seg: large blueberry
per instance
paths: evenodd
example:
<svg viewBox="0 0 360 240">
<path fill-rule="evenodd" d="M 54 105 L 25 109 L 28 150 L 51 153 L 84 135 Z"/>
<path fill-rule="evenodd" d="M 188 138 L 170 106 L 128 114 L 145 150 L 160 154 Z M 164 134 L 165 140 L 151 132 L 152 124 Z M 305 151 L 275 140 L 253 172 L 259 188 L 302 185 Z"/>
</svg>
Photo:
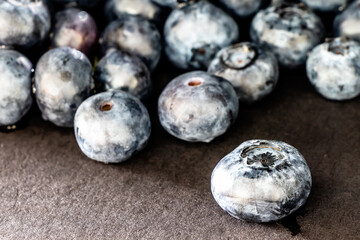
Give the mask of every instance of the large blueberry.
<svg viewBox="0 0 360 240">
<path fill-rule="evenodd" d="M 180 139 L 192 142 L 209 142 L 218 136 L 223 134 L 237 118 L 238 110 L 238 100 L 235 91 L 229 82 L 219 77 L 214 76 L 202 71 L 196 71 L 181 75 L 172 80 L 166 87 L 161 94 L 158 101 L 158 113 L 161 124 L 167 132 Z"/>
<path fill-rule="evenodd" d="M 220 0 L 219 2 L 226 6 L 228 8 L 238 16 L 241 17 L 247 17 L 253 14 L 258 11 L 261 6 L 262 2 L 264 2 L 264 0 Z"/>
<path fill-rule="evenodd" d="M 151 122 L 147 111 L 144 105 L 135 97 L 128 93 L 121 91 L 110 91 L 97 94 L 89 98 L 81 104 L 76 113 L 74 124 L 75 134 L 77 142 L 83 153 L 88 157 L 94 160 L 109 163 L 114 163 L 123 162 L 145 147 L 151 132 Z"/>
<path fill-rule="evenodd" d="M 128 92 L 132 94 L 141 99 L 147 98 L 150 94 L 152 89 L 152 84 L 149 71 L 146 65 L 136 56 L 126 52 L 116 50 L 108 54 L 100 60 L 96 68 L 94 73 L 95 83 L 98 90 L 103 91 L 114 89 L 121 90 Z"/>
<path fill-rule="evenodd" d="M 65 10 L 61 11 L 56 14 L 55 24 L 52 41 L 52 45 L 55 47 L 64 47 L 66 46 L 74 48 L 84 53 L 89 56 L 94 47 L 97 42 L 97 37 L 98 33 L 96 24 L 93 18 L 86 12 L 79 9 L 74 8 L 70 8 Z"/>
<path fill-rule="evenodd" d="M 162 46 L 161 45 L 161 37 L 155 25 L 154 25 L 147 20 L 142 18 L 138 16 L 124 16 L 118 20 L 114 21 L 107 26 L 103 34 L 102 44 L 104 51 L 113 48 L 122 50 L 130 52 L 140 57 L 144 62 L 150 69 L 150 70 L 154 70 L 158 63 L 160 59 Z"/>
<path fill-rule="evenodd" d="M 351 4 L 341 13 L 335 18 L 334 23 L 334 28 L 335 36 L 344 36 L 351 39 L 358 41 L 360 41 L 360 0 L 356 0 L 358 1 L 355 1 Z"/>
<path fill-rule="evenodd" d="M 18 48 L 29 48 L 39 44 L 47 37 L 51 25 L 50 14 L 44 1 L 40 0 L 8 0 L 4 1 L 0 1 L 0 45 L 12 46 Z"/>
<path fill-rule="evenodd" d="M 339 11 L 342 8 L 346 6 L 346 4 L 351 0 L 302 0 L 302 2 L 303 2 L 315 10 L 323 12 L 335 11 Z"/>
<path fill-rule="evenodd" d="M 105 7 L 105 11 L 108 18 L 112 20 L 115 18 L 120 18 L 125 15 L 132 15 L 144 17 L 148 20 L 153 21 L 159 21 L 161 13 L 161 8 L 150 0 L 107 0 Z"/>
<path fill-rule="evenodd" d="M 307 61 L 307 74 L 310 81 L 317 91 L 326 98 L 333 100 L 345 100 L 354 98 L 360 94 L 360 44 L 354 41 L 349 41 L 339 38 L 338 38 L 322 44 L 313 49 Z"/>
<path fill-rule="evenodd" d="M 45 120 L 49 120 L 58 126 L 65 127 L 72 127 L 75 113 L 79 105 L 89 96 L 92 79 L 91 75 L 92 67 L 86 56 L 78 50 L 68 47 L 61 47 L 49 51 L 42 56 L 38 62 L 36 68 L 35 77 L 36 99 L 39 107 L 42 112 L 42 116 Z"/>
<path fill-rule="evenodd" d="M 220 161 L 213 170 L 211 178 L 211 189 L 213 196 L 220 207 L 236 218 L 241 218 L 247 221 L 254 222 L 265 222 L 276 221 L 285 217 L 295 211 L 305 203 L 309 195 L 312 184 L 311 174 L 307 164 L 303 156 L 293 147 L 288 144 L 279 141 L 257 140 L 250 140 L 244 142 Z"/>
<path fill-rule="evenodd" d="M 4 126 L 11 125 L 17 122 L 25 115 L 32 105 L 31 86 L 31 80 L 32 64 L 25 56 L 15 51 L 2 49 L 0 52 L 0 86 L 1 84 L 0 93 L 0 126 Z"/>
<path fill-rule="evenodd" d="M 272 53 L 261 48 L 252 43 L 244 42 L 237 44 L 225 48 L 218 52 L 217 56 L 212 61 L 208 69 L 209 73 L 222 77 L 229 81 L 234 87 L 237 93 L 239 100 L 250 103 L 261 99 L 273 91 L 278 81 L 278 64 L 276 58 Z"/>
<path fill-rule="evenodd" d="M 295 68 L 304 64 L 306 60 L 308 52 L 315 46 L 322 41 L 324 34 L 324 28 L 320 18 L 315 15 L 312 10 L 303 4 L 295 4 L 284 2 L 280 2 L 280 3 L 273 5 L 268 8 L 257 13 L 252 22 L 250 32 L 252 40 L 264 48 L 273 52 L 282 66 L 290 68 Z"/>
<path fill-rule="evenodd" d="M 235 21 L 221 9 L 206 1 L 200 1 L 195 3 L 186 5 L 185 7 L 173 10 L 166 21 L 164 29 L 165 44 L 165 49 L 167 56 L 172 63 L 179 68 L 186 69 L 205 69 L 217 52 L 222 48 L 236 42 L 239 36 L 239 30 Z"/>
</svg>

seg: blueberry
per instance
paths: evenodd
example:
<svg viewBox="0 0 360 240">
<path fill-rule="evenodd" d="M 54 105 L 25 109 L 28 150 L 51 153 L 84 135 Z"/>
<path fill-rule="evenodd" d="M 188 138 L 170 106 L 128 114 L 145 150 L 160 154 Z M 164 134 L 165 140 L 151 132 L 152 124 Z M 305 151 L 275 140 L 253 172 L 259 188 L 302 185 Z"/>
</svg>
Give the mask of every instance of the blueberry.
<svg viewBox="0 0 360 240">
<path fill-rule="evenodd" d="M 6 126 L 14 124 L 20 120 L 28 111 L 32 105 L 31 86 L 31 80 L 32 64 L 25 56 L 13 50 L 0 49 L 0 83 L 1 87 L 0 92 L 0 126 Z"/>
<path fill-rule="evenodd" d="M 220 207 L 236 218 L 241 218 L 250 222 L 265 222 L 276 221 L 285 217 L 295 211 L 305 203 L 309 195 L 312 184 L 311 173 L 303 156 L 293 147 L 283 142 L 278 141 L 256 140 L 245 141 L 220 161 L 213 170 L 211 178 L 211 189 L 213 196 Z"/>
<path fill-rule="evenodd" d="M 49 11 L 46 4 L 41 0 L 21 0 L 16 1 L 12 0 L 13 1 L 0 1 L 0 45 L 5 45 L 23 49 L 31 48 L 41 43 L 47 36 L 50 29 L 51 20 Z"/>
<path fill-rule="evenodd" d="M 145 147 L 151 132 L 151 122 L 147 111 L 143 104 L 135 97 L 128 93 L 121 91 L 111 91 L 97 94 L 89 98 L 81 104 L 76 113 L 74 124 L 76 140 L 83 153 L 88 157 L 94 160 L 109 163 L 114 163 L 123 162 Z"/>
<path fill-rule="evenodd" d="M 337 38 L 322 44 L 313 49 L 307 61 L 307 74 L 310 81 L 317 91 L 323 96 L 328 99 L 335 100 L 345 100 L 354 98 L 360 94 L 360 44 L 354 41 L 349 41 L 339 38 Z"/>
<path fill-rule="evenodd" d="M 270 52 L 266 51 L 252 43 L 244 42 L 227 47 L 218 52 L 217 56 L 213 60 L 210 65 L 208 71 L 210 73 L 224 78 L 230 82 L 236 91 L 239 100 L 250 103 L 257 101 L 261 99 L 273 91 L 278 81 L 278 76 L 279 74 L 277 61 L 274 55 Z"/>
<path fill-rule="evenodd" d="M 146 65 L 136 56 L 126 52 L 119 51 L 115 51 L 110 53 L 101 59 L 96 68 L 94 73 L 95 83 L 100 91 L 104 91 L 112 89 L 122 90 L 128 92 L 141 99 L 147 98 L 150 94 L 152 89 L 152 84 L 149 71 Z"/>
<path fill-rule="evenodd" d="M 65 7 L 69 6 L 73 7 L 90 8 L 96 7 L 100 2 L 102 0 L 52 0 L 54 3 L 60 6 Z"/>
<path fill-rule="evenodd" d="M 107 0 L 105 7 L 106 16 L 113 20 L 116 18 L 120 18 L 125 15 L 131 15 L 140 16 L 150 21 L 159 21 L 161 14 L 161 8 L 150 0 Z"/>
<path fill-rule="evenodd" d="M 56 14 L 55 27 L 53 34 L 52 45 L 55 47 L 63 47 L 68 46 L 76 49 L 84 53 L 89 56 L 94 47 L 97 42 L 97 37 L 98 33 L 96 24 L 93 18 L 86 12 L 79 9 L 74 8 L 70 8 L 59 12 Z"/>
<path fill-rule="evenodd" d="M 281 2 L 281 3 L 273 5 L 268 8 L 257 13 L 252 22 L 251 25 L 250 33 L 252 40 L 264 48 L 273 52 L 282 66 L 290 68 L 295 68 L 303 65 L 306 61 L 308 52 L 315 46 L 322 41 L 324 34 L 324 27 L 319 17 L 316 16 L 311 10 L 303 4 L 296 4 Z"/>
<path fill-rule="evenodd" d="M 179 1 L 176 0 L 152 0 L 152 1 L 161 6 L 166 7 L 175 8 L 177 6 L 177 2 Z"/>
<path fill-rule="evenodd" d="M 130 52 L 136 55 L 141 58 L 144 62 L 150 69 L 150 70 L 154 70 L 158 63 L 160 59 L 162 46 L 161 45 L 161 38 L 160 34 L 155 26 L 147 20 L 140 17 L 134 16 L 127 16 L 114 21 L 107 26 L 103 34 L 102 44 L 105 52 L 110 49 L 113 48 L 119 49 Z"/>
<path fill-rule="evenodd" d="M 58 126 L 65 127 L 72 127 L 75 113 L 78 107 L 90 94 L 91 82 L 91 75 L 92 67 L 86 56 L 78 50 L 67 47 L 62 47 L 60 48 L 56 48 L 47 52 L 41 57 L 36 66 L 35 77 L 36 99 L 39 107 L 42 113 L 42 117 Z"/>
<path fill-rule="evenodd" d="M 239 30 L 235 21 L 223 11 L 207 1 L 201 1 L 187 5 L 185 7 L 173 10 L 166 21 L 164 29 L 165 44 L 165 51 L 170 61 L 179 68 L 186 69 L 205 69 L 217 52 L 222 48 L 236 42 L 239 36 Z"/>
<path fill-rule="evenodd" d="M 238 112 L 238 100 L 235 91 L 229 82 L 219 77 L 214 76 L 202 71 L 196 71 L 181 75 L 172 80 L 166 87 L 161 94 L 158 101 L 158 113 L 161 124 L 167 132 L 180 139 L 191 142 L 209 142 L 218 136 L 224 133 L 236 119 Z"/>
<path fill-rule="evenodd" d="M 225 6 L 237 15 L 237 16 L 242 17 L 247 17 L 257 12 L 261 6 L 262 2 L 264 2 L 264 0 L 220 0 L 219 2 Z"/>
<path fill-rule="evenodd" d="M 313 9 L 318 11 L 325 12 L 338 11 L 345 6 L 350 1 L 348 0 L 302 0 L 304 3 Z"/>
<path fill-rule="evenodd" d="M 360 41 L 360 0 L 358 0 L 349 5 L 346 9 L 335 18 L 334 23 L 334 28 L 335 36 L 344 36 L 348 38 L 353 40 Z"/>
</svg>

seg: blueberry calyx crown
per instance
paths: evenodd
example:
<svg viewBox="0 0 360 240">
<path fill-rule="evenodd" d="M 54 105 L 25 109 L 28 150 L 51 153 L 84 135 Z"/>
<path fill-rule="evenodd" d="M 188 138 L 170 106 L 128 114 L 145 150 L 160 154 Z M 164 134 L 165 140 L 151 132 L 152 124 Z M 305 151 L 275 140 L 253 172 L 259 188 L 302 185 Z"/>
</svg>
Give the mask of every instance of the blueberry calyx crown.
<svg viewBox="0 0 360 240">
<path fill-rule="evenodd" d="M 282 2 L 276 5 L 275 6 L 275 12 L 277 12 L 281 18 L 286 20 L 290 20 L 295 17 L 302 17 L 303 13 L 311 11 L 309 7 L 302 3 L 294 3 L 286 2 Z"/>
<path fill-rule="evenodd" d="M 258 50 L 256 46 L 252 44 L 248 43 L 239 43 L 227 49 L 221 54 L 220 59 L 221 64 L 229 68 L 237 70 L 241 70 L 246 68 L 250 66 L 254 63 L 258 56 Z"/>
<path fill-rule="evenodd" d="M 345 38 L 336 38 L 334 39 L 326 39 L 326 43 L 327 41 L 329 43 L 328 50 L 328 51 L 334 53 L 332 54 L 340 55 L 344 56 L 348 54 L 349 50 L 348 40 Z"/>
</svg>

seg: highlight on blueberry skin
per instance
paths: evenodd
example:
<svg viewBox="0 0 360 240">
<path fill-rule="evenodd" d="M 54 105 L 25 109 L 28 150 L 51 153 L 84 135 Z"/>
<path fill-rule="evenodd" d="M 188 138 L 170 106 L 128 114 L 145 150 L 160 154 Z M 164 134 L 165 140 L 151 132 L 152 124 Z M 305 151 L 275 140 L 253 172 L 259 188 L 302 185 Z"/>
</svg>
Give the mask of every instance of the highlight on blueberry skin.
<svg viewBox="0 0 360 240">
<path fill-rule="evenodd" d="M 217 76 L 222 77 L 230 82 L 234 88 L 240 101 L 251 103 L 258 101 L 272 92 L 276 86 L 278 81 L 279 72 L 277 60 L 271 52 L 265 50 L 252 43 L 242 42 L 220 50 L 209 66 L 208 72 Z"/>
<path fill-rule="evenodd" d="M 331 100 L 346 100 L 354 98 L 360 95 L 360 44 L 357 42 L 340 38 L 335 38 L 316 47 L 310 54 L 306 64 L 307 75 L 311 83 L 320 94 L 324 97 Z"/>
<path fill-rule="evenodd" d="M 221 9 L 206 1 L 200 1 L 195 3 L 189 4 L 181 8 L 173 10 L 165 22 L 164 32 L 165 44 L 165 51 L 168 58 L 176 67 L 183 69 L 206 69 L 208 65 L 217 52 L 222 48 L 228 46 L 237 41 L 239 34 L 239 30 L 235 21 Z"/>
<path fill-rule="evenodd" d="M 349 1 L 350 0 L 303 0 L 301 1 L 313 9 L 317 11 L 324 12 L 333 12 L 338 11 L 346 6 Z"/>
<path fill-rule="evenodd" d="M 196 71 L 181 75 L 172 80 L 165 88 L 161 94 L 158 101 L 158 113 L 161 124 L 166 131 L 172 135 L 180 139 L 191 142 L 210 142 L 216 137 L 221 135 L 227 131 L 231 124 L 235 122 L 238 114 L 238 100 L 235 91 L 229 82 L 221 78 L 202 71 Z"/>
<path fill-rule="evenodd" d="M 106 0 L 105 10 L 106 16 L 111 20 L 122 17 L 128 15 L 140 16 L 150 21 L 160 21 L 161 11 L 161 7 L 156 4 L 150 0 Z"/>
<path fill-rule="evenodd" d="M 319 17 L 315 15 L 311 9 L 302 3 L 298 4 L 284 2 L 280 2 L 258 12 L 252 21 L 250 29 L 250 36 L 253 41 L 262 47 L 274 53 L 278 60 L 280 65 L 289 68 L 296 68 L 305 64 L 308 52 L 314 47 L 322 41 L 325 32 L 324 27 Z"/>
<path fill-rule="evenodd" d="M 0 45 L 11 46 L 17 48 L 26 49 L 40 45 L 47 36 L 51 26 L 50 14 L 47 6 L 44 0 L 39 0 L 35 1 L 31 0 L 22 0 L 20 1 L 0 1 Z"/>
<path fill-rule="evenodd" d="M 334 21 L 334 28 L 335 36 L 341 36 L 346 37 L 353 40 L 360 41 L 360 27 L 359 29 L 360 23 L 360 0 L 356 0 L 358 1 L 355 1 L 346 8 L 342 13 L 338 14 Z"/>
<path fill-rule="evenodd" d="M 93 18 L 86 12 L 82 10 L 74 8 L 71 8 L 58 12 L 55 17 L 55 25 L 53 33 L 52 42 L 52 47 L 64 47 L 66 46 L 74 48 L 80 51 L 89 56 L 97 43 L 97 37 L 98 35 L 97 26 Z"/>
<path fill-rule="evenodd" d="M 56 125 L 62 127 L 72 127 L 76 110 L 81 103 L 83 101 L 89 96 L 90 92 L 92 78 L 91 75 L 92 67 L 89 61 L 85 55 L 79 51 L 75 49 L 67 47 L 62 47 L 53 49 L 45 53 L 40 59 L 37 64 L 35 74 L 36 100 L 41 111 L 43 119 L 50 121 Z"/>
<path fill-rule="evenodd" d="M 95 83 L 97 90 L 104 91 L 115 89 L 118 90 L 122 90 L 128 92 L 141 99 L 144 99 L 150 96 L 152 89 L 152 84 L 151 80 L 150 73 L 146 65 L 136 56 L 132 54 L 125 52 L 116 50 L 108 54 L 101 59 L 95 69 L 94 74 Z"/>
<path fill-rule="evenodd" d="M 123 50 L 134 54 L 141 58 L 151 71 L 155 69 L 160 59 L 162 46 L 161 45 L 161 38 L 160 34 L 155 25 L 151 23 L 147 20 L 137 16 L 125 16 L 115 21 L 114 21 L 107 26 L 103 34 L 102 43 L 103 49 L 105 52 L 112 48 Z"/>
<path fill-rule="evenodd" d="M 1 84 L 0 93 L 0 126 L 8 126 L 17 123 L 29 110 L 32 104 L 31 83 L 32 63 L 23 55 L 16 51 L 12 50 L 0 49 L 0 86 Z"/>
<path fill-rule="evenodd" d="M 261 6 L 264 1 L 265 0 L 220 0 L 219 2 L 222 4 L 234 13 L 239 17 L 247 17 L 257 12 Z"/>
<path fill-rule="evenodd" d="M 148 112 L 143 104 L 135 97 L 128 93 L 121 91 L 107 91 L 109 92 L 100 93 L 93 96 L 84 101 L 77 110 L 74 123 L 75 134 L 78 145 L 84 154 L 91 159 L 106 163 L 118 163 L 126 160 L 145 147 L 150 135 L 151 129 L 151 124 Z"/>
<path fill-rule="evenodd" d="M 310 193 L 312 182 L 310 170 L 304 158 L 295 147 L 283 142 L 270 140 L 250 140 L 244 142 L 220 161 L 213 170 L 211 178 L 211 189 L 213 196 L 222 209 L 226 211 L 233 217 L 251 222 L 268 222 L 280 220 L 300 208 L 306 201 Z"/>
</svg>

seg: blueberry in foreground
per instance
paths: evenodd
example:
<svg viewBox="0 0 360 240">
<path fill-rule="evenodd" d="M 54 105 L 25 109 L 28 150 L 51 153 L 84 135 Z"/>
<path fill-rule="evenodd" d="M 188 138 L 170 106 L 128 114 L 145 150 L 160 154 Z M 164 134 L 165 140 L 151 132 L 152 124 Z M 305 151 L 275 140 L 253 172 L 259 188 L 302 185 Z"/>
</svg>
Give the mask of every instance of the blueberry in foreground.
<svg viewBox="0 0 360 240">
<path fill-rule="evenodd" d="M 161 7 L 156 4 L 150 0 L 107 0 L 105 7 L 105 12 L 106 16 L 112 20 L 123 17 L 123 16 L 130 15 L 140 16 L 150 21 L 160 21 L 161 11 Z"/>
<path fill-rule="evenodd" d="M 281 2 L 258 12 L 252 21 L 250 29 L 250 36 L 253 41 L 262 47 L 274 53 L 278 60 L 280 65 L 289 68 L 296 68 L 305 64 L 308 52 L 314 47 L 322 41 L 325 33 L 324 27 L 319 17 L 308 7 L 302 3 L 298 4 L 285 2 Z"/>
<path fill-rule="evenodd" d="M 19 1 L 0 1 L 0 45 L 12 46 L 16 48 L 27 49 L 39 45 L 47 36 L 51 26 L 50 14 L 46 4 L 43 0 L 34 1 L 32 0 L 23 0 Z"/>
<path fill-rule="evenodd" d="M 335 18 L 334 23 L 334 28 L 335 36 L 343 36 L 353 40 L 360 41 L 360 27 L 359 29 L 360 23 L 360 0 L 356 0 L 358 1 L 355 1 L 351 4 L 341 13 Z"/>
<path fill-rule="evenodd" d="M 306 67 L 308 77 L 311 83 L 320 94 L 326 98 L 332 100 L 346 100 L 354 98 L 360 95 L 360 44 L 356 42 L 340 38 L 335 38 L 316 47 L 309 56 Z"/>
<path fill-rule="evenodd" d="M 151 123 L 147 110 L 140 100 L 128 93 L 121 91 L 110 91 L 97 94 L 89 98 L 81 104 L 76 113 L 74 124 L 75 134 L 78 145 L 84 154 L 91 159 L 107 163 L 118 163 L 126 160 L 145 147 L 151 132 Z"/>
<path fill-rule="evenodd" d="M 325 12 L 338 11 L 342 8 L 345 7 L 349 0 L 302 0 L 304 3 L 313 9 L 318 11 Z"/>
<path fill-rule="evenodd" d="M 280 220 L 304 205 L 310 193 L 312 183 L 311 174 L 307 164 L 303 156 L 292 146 L 286 143 L 278 141 L 258 140 L 250 140 L 244 142 L 220 161 L 213 170 L 211 178 L 211 189 L 213 196 L 220 207 L 236 218 L 245 220 L 251 222 L 267 222 Z"/>
<path fill-rule="evenodd" d="M 237 16 L 242 17 L 247 17 L 253 14 L 257 11 L 258 11 L 262 4 L 263 0 L 220 0 L 219 2 L 225 6 L 237 15 Z"/>
<path fill-rule="evenodd" d="M 109 24 L 104 31 L 103 35 L 102 44 L 104 52 L 105 52 L 112 48 L 118 49 L 132 53 L 136 55 L 141 58 L 151 71 L 155 69 L 160 59 L 162 46 L 161 45 L 161 37 L 155 25 L 149 22 L 149 21 L 138 16 L 125 16 Z"/>
<path fill-rule="evenodd" d="M 222 135 L 236 119 L 238 114 L 238 100 L 235 91 L 229 82 L 221 78 L 202 71 L 196 71 L 181 75 L 172 80 L 165 88 L 161 94 L 158 101 L 158 113 L 161 124 L 168 133 L 180 139 L 191 142 L 210 142 L 216 137 Z"/>
<path fill-rule="evenodd" d="M 149 71 L 146 65 L 136 56 L 132 54 L 125 52 L 116 50 L 111 52 L 102 58 L 96 67 L 94 73 L 95 85 L 97 86 L 97 90 L 104 91 L 113 89 L 126 91 L 141 99 L 145 99 L 151 94 L 152 88 L 152 84 Z"/>
<path fill-rule="evenodd" d="M 31 82 L 32 64 L 26 57 L 17 51 L 1 49 L 0 52 L 0 86 L 1 84 L 0 93 L 0 126 L 6 126 L 14 124 L 20 120 L 28 111 L 32 105 Z"/>
<path fill-rule="evenodd" d="M 47 52 L 41 57 L 36 66 L 35 77 L 36 99 L 40 110 L 41 110 L 43 119 L 48 120 L 60 127 L 72 127 L 76 110 L 81 103 L 83 101 L 89 96 L 91 87 L 92 77 L 91 78 L 92 67 L 86 56 L 78 50 L 68 47 L 62 47 L 60 48 L 56 48 Z"/>
<path fill-rule="evenodd" d="M 277 60 L 271 52 L 265 50 L 252 43 L 244 42 L 221 49 L 210 64 L 208 72 L 217 76 L 222 77 L 229 81 L 233 86 L 239 99 L 244 102 L 250 103 L 258 101 L 273 91 L 278 81 L 278 77 L 279 73 Z"/>
<path fill-rule="evenodd" d="M 211 60 L 220 49 L 236 42 L 239 36 L 239 30 L 235 21 L 221 9 L 206 1 L 200 1 L 195 3 L 189 4 L 181 8 L 173 10 L 165 22 L 164 32 L 165 44 L 165 51 L 168 58 L 176 67 L 183 69 L 206 69 Z"/>
<path fill-rule="evenodd" d="M 52 44 L 55 47 L 64 47 L 66 46 L 74 48 L 80 51 L 89 56 L 96 44 L 98 35 L 97 26 L 93 18 L 86 12 L 82 10 L 74 8 L 70 8 L 65 10 L 58 12 L 55 17 L 55 24 L 53 33 Z"/>
</svg>

